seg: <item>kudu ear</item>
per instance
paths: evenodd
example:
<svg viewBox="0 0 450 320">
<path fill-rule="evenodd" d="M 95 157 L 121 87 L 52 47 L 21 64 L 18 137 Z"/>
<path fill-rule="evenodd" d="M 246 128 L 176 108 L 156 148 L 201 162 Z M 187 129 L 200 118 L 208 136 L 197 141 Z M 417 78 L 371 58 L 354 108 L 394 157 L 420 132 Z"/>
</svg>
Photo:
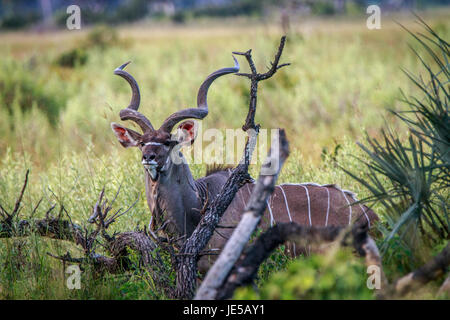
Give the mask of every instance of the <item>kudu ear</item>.
<svg viewBox="0 0 450 320">
<path fill-rule="evenodd" d="M 125 148 L 138 146 L 139 141 L 141 137 L 141 134 L 137 133 L 137 132 L 130 129 L 124 127 L 118 124 L 113 122 L 112 124 L 111 122 L 111 127 L 114 133 L 119 141 Z"/>
<path fill-rule="evenodd" d="M 196 122 L 191 120 L 186 120 L 179 125 L 177 129 L 177 139 L 178 143 L 182 144 L 187 145 L 193 144 L 197 135 L 198 131 L 198 129 L 197 131 L 198 126 Z"/>
</svg>

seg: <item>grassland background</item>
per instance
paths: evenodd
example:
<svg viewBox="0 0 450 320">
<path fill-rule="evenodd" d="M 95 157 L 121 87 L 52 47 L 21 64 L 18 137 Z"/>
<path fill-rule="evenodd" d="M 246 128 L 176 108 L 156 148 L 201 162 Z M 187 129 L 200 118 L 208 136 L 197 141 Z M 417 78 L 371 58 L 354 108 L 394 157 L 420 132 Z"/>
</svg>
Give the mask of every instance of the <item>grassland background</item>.
<svg viewBox="0 0 450 320">
<path fill-rule="evenodd" d="M 25 111 L 20 106 L 20 89 L 11 90 L 15 94 L 0 101 L 0 202 L 7 210 L 13 207 L 27 168 L 31 169 L 29 186 L 25 194 L 21 215 L 27 217 L 42 196 L 43 201 L 35 216 L 42 216 L 52 203 L 64 204 L 75 223 L 85 224 L 101 188 L 105 185 L 108 197 L 112 198 L 120 184 L 122 189 L 117 202 L 124 207 L 139 199 L 136 207 L 112 226 L 116 230 L 130 230 L 148 223 L 150 215 L 145 202 L 143 174 L 138 150 L 122 149 L 110 129 L 110 121 L 119 122 L 118 111 L 129 104 L 130 89 L 123 80 L 112 74 L 116 67 L 129 60 L 134 61 L 127 69 L 137 80 L 141 89 L 142 101 L 140 110 L 157 126 L 171 113 L 181 108 L 195 105 L 197 90 L 206 75 L 219 68 L 232 65 L 231 52 L 252 49 L 258 70 L 264 70 L 273 57 L 281 34 L 278 24 L 233 20 L 220 22 L 202 21 L 185 26 L 138 24 L 117 28 L 119 40 L 104 48 L 93 45 L 87 48 L 88 59 L 85 65 L 69 68 L 60 67 L 54 62 L 60 54 L 83 44 L 90 29 L 44 33 L 14 32 L 0 34 L 0 87 L 6 83 L 26 83 L 37 86 L 42 96 L 53 97 L 52 103 L 64 105 L 50 117 L 39 109 L 38 102 L 31 98 Z M 340 145 L 336 159 L 340 165 L 363 174 L 362 166 L 352 157 L 361 153 L 354 142 L 363 140 L 366 131 L 373 137 L 387 124 L 401 134 L 407 132 L 386 110 L 401 108 L 399 87 L 408 95 L 416 92 L 400 68 L 405 68 L 415 73 L 420 72 L 419 63 L 407 44 L 415 45 L 406 31 L 392 20 L 397 20 L 411 30 L 418 30 L 411 13 L 383 18 L 381 30 L 367 30 L 364 17 L 352 18 L 308 19 L 292 25 L 282 60 L 292 64 L 259 86 L 257 120 L 263 128 L 285 128 L 291 144 L 292 153 L 281 174 L 279 182 L 299 182 L 336 183 L 365 197 L 367 192 L 332 163 L 330 154 Z M 3 268 L 0 277 L 0 298 L 162 298 L 149 292 L 146 282 L 127 282 L 137 287 L 138 296 L 123 295 L 123 283 L 117 278 L 94 280 L 80 292 L 68 291 L 64 285 L 64 274 L 60 263 L 47 256 L 46 252 L 63 254 L 68 248 L 78 255 L 82 253 L 69 245 L 31 237 L 27 239 L 5 240 L 0 242 L 0 258 Z M 247 111 L 249 83 L 246 79 L 228 75 L 216 81 L 210 89 L 209 98 L 210 113 L 203 123 L 203 128 L 241 128 Z M 450 32 L 450 10 L 420 13 L 422 17 L 447 39 Z M 205 165 L 193 165 L 192 169 L 196 178 L 204 174 Z M 10 261 L 19 261 L 20 256 L 28 262 L 27 267 L 15 267 Z M 241 71 L 246 72 L 248 65 L 241 59 Z M 259 166 L 252 166 L 251 171 L 256 177 Z"/>
</svg>

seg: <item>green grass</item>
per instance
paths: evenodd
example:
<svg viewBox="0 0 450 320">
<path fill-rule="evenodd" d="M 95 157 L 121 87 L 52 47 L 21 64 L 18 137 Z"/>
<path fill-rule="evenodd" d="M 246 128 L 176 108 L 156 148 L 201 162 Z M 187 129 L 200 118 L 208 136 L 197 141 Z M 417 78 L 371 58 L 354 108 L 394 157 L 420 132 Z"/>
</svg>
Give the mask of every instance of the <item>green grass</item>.
<svg viewBox="0 0 450 320">
<path fill-rule="evenodd" d="M 135 208 L 112 225 L 111 229 L 124 231 L 148 224 L 150 215 L 145 201 L 143 175 L 138 150 L 122 149 L 110 129 L 110 122 L 119 121 L 118 112 L 129 103 L 130 89 L 123 80 L 112 74 L 116 67 L 129 60 L 134 62 L 126 69 L 139 81 L 142 97 L 141 111 L 158 127 L 171 112 L 194 105 L 198 87 L 206 76 L 214 70 L 232 65 L 231 52 L 252 49 L 258 69 L 263 71 L 273 57 L 281 34 L 277 25 L 247 25 L 240 22 L 233 26 L 212 25 L 208 28 L 197 24 L 182 28 L 138 25 L 117 30 L 121 44 L 86 48 L 87 61 L 70 69 L 55 63 L 60 55 L 85 43 L 88 31 L 75 32 L 63 31 L 39 35 L 16 33 L 0 34 L 0 73 L 0 203 L 8 210 L 13 207 L 27 169 L 31 168 L 29 185 L 25 193 L 20 217 L 28 217 L 40 198 L 44 198 L 35 216 L 41 218 L 52 204 L 63 204 L 75 222 L 85 224 L 100 191 L 105 185 L 107 197 L 111 199 L 121 184 L 122 190 L 116 203 L 125 208 L 139 198 Z M 365 20 L 357 18 L 351 21 L 327 20 L 311 20 L 295 26 L 288 38 L 282 60 L 293 64 L 279 71 L 276 76 L 260 85 L 256 120 L 264 128 L 286 128 L 292 151 L 278 182 L 300 182 L 335 183 L 358 194 L 359 199 L 369 196 L 368 191 L 337 167 L 334 160 L 344 167 L 364 175 L 364 166 L 352 156 L 366 157 L 354 142 L 362 139 L 366 130 L 375 137 L 386 121 L 403 137 L 407 130 L 385 110 L 401 107 L 399 87 L 408 95 L 418 92 L 399 68 L 418 71 L 420 63 L 406 45 L 411 42 L 406 32 L 386 18 L 380 31 L 370 31 L 365 28 Z M 69 249 L 75 255 L 81 255 L 80 250 L 67 243 L 31 237 L 27 239 L 0 240 L 0 299 L 7 299 L 153 299 L 165 297 L 152 293 L 152 286 L 145 275 L 110 276 L 97 279 L 85 271 L 81 290 L 67 290 L 62 264 L 45 253 L 63 254 Z M 220 79 L 211 87 L 209 97 L 210 114 L 203 122 L 203 128 L 240 128 L 244 121 L 248 104 L 249 82 L 242 77 L 228 76 Z M 437 25 L 447 39 L 450 32 L 449 12 L 444 10 L 433 18 L 425 15 L 431 25 Z M 30 97 L 54 99 L 55 105 L 36 100 L 24 105 L 19 102 L 25 91 L 14 87 L 15 83 L 30 83 Z M 277 256 L 264 266 L 264 282 L 277 270 L 286 268 L 284 258 Z M 8 83 L 8 93 L 17 102 L 6 105 L 2 82 Z M 204 175 L 205 165 L 193 165 L 192 169 L 196 178 Z M 416 28 L 411 17 L 398 17 L 407 27 Z M 342 297 L 367 298 L 366 293 L 353 292 Z M 334 298 L 318 290 L 314 298 Z M 257 176 L 259 166 L 251 166 L 252 176 Z M 244 73 L 249 68 L 241 58 L 241 69 Z M 382 216 L 382 206 L 375 205 L 374 209 Z"/>
</svg>

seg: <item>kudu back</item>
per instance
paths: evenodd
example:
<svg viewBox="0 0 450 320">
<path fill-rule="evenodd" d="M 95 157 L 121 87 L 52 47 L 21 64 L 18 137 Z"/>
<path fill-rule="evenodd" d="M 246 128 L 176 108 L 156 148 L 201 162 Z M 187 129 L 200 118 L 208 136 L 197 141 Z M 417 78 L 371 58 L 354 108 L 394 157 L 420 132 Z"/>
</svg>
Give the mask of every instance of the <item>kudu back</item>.
<svg viewBox="0 0 450 320">
<path fill-rule="evenodd" d="M 138 147 L 142 152 L 142 164 L 144 168 L 147 203 L 152 214 L 152 230 L 165 224 L 165 232 L 170 235 L 181 236 L 189 236 L 194 230 L 200 220 L 202 209 L 206 201 L 213 199 L 220 191 L 231 173 L 230 169 L 218 170 L 196 180 L 193 177 L 189 167 L 180 151 L 182 145 L 195 142 L 196 128 L 194 121 L 186 119 L 203 119 L 208 115 L 207 93 L 212 82 L 222 75 L 239 72 L 239 64 L 234 57 L 235 67 L 219 69 L 208 76 L 201 85 L 197 97 L 197 107 L 180 110 L 169 116 L 158 129 L 154 128 L 150 121 L 138 111 L 140 103 L 140 92 L 136 80 L 125 69 L 127 62 L 113 71 L 128 82 L 132 90 L 132 98 L 128 107 L 120 111 L 120 120 L 132 120 L 141 128 L 142 134 L 115 123 L 111 124 L 112 130 L 123 147 Z M 270 199 L 260 227 L 265 229 L 277 222 L 295 222 L 302 225 L 319 226 L 344 226 L 356 221 L 369 224 L 378 219 L 375 213 L 366 206 L 359 204 L 352 206 L 356 199 L 353 193 L 341 189 L 334 184 L 320 185 L 311 183 L 277 185 Z M 254 185 L 248 183 L 241 188 L 224 214 L 215 233 L 208 244 L 209 249 L 222 249 L 234 228 L 239 222 Z M 199 262 L 199 270 L 205 272 L 215 258 L 211 256 L 204 256 Z M 292 255 L 304 253 L 304 248 L 292 248 Z M 171 134 L 177 123 L 178 125 L 176 134 Z"/>
</svg>

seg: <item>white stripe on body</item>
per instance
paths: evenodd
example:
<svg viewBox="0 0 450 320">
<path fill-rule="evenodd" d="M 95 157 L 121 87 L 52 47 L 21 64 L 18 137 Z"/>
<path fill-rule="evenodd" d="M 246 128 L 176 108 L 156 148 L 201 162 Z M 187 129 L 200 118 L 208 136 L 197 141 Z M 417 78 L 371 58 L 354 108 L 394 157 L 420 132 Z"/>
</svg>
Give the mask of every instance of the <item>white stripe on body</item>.
<svg viewBox="0 0 450 320">
<path fill-rule="evenodd" d="M 271 206 L 268 199 L 267 201 L 266 199 L 266 203 L 269 211 L 270 219 L 270 226 L 272 227 L 274 224 L 274 220 L 275 222 L 273 215 Z M 250 189 L 247 183 L 246 186 L 247 184 L 247 189 L 249 193 L 249 199 L 251 195 L 251 193 Z M 272 199 L 272 195 L 271 197 L 268 198 L 271 199 Z M 253 184 L 255 184 L 254 182 Z"/>
<path fill-rule="evenodd" d="M 340 188 L 338 185 L 334 184 L 325 184 L 321 185 L 313 182 L 306 182 L 304 183 L 283 183 L 283 185 L 302 186 L 308 186 L 327 187 L 333 187 L 340 191 L 345 192 L 345 193 L 350 195 L 352 198 L 356 198 L 356 194 L 353 192 Z"/>
<path fill-rule="evenodd" d="M 270 216 L 270 225 L 272 228 L 274 220 L 272 210 L 268 201 L 267 199 L 266 202 L 269 212 Z"/>
<path fill-rule="evenodd" d="M 349 226 L 351 224 L 352 214 L 352 206 L 351 206 L 349 201 L 346 195 L 345 194 L 345 193 L 342 189 L 342 194 L 344 195 L 345 201 L 346 199 L 348 206 L 349 204 L 349 224 L 348 222 Z"/>
<path fill-rule="evenodd" d="M 284 190 L 281 185 L 276 186 L 279 187 L 281 190 L 284 197 L 286 208 L 286 209 L 288 216 L 290 222 L 292 222 L 292 218 L 291 216 L 289 207 L 286 195 L 285 194 Z M 292 242 L 293 246 L 293 255 L 295 259 L 296 257 L 296 246 L 295 242 Z"/>
<path fill-rule="evenodd" d="M 312 226 L 311 212 L 310 199 L 308 189 L 305 185 L 300 184 L 300 186 L 301 186 L 305 189 L 308 202 L 308 215 L 310 226 Z"/>
<path fill-rule="evenodd" d="M 365 209 L 364 208 L 360 203 L 359 205 L 363 212 L 366 218 L 368 223 L 368 227 L 370 228 L 370 221 L 367 214 Z"/>
<path fill-rule="evenodd" d="M 246 208 L 246 202 L 245 202 L 243 193 L 241 194 L 240 194 L 243 205 L 243 210 L 247 209 Z"/>
<path fill-rule="evenodd" d="M 325 226 L 327 226 L 330 206 L 330 198 L 329 191 L 327 187 L 333 187 L 342 192 L 344 196 L 344 197 L 349 205 L 349 224 L 351 223 L 352 213 L 352 208 L 348 199 L 347 196 L 348 194 L 355 202 L 358 201 L 355 193 L 348 190 L 342 189 L 337 185 L 335 184 L 326 184 L 322 185 L 312 182 L 306 182 L 304 183 L 283 183 L 283 185 L 300 186 L 304 187 L 309 185 L 314 186 L 323 187 L 327 188 L 328 198 L 328 203 L 326 221 Z M 365 216 L 368 223 L 369 228 L 370 226 L 370 220 L 365 209 L 364 208 L 360 203 L 359 205 L 362 211 Z"/>
<path fill-rule="evenodd" d="M 292 218 L 290 212 L 287 200 L 284 190 L 281 185 L 278 185 L 278 186 L 281 190 L 284 197 L 286 208 L 288 216 L 290 222 L 292 222 Z"/>
<path fill-rule="evenodd" d="M 324 188 L 327 190 L 328 200 L 327 208 L 326 217 L 325 226 L 327 226 L 328 222 L 329 213 L 330 205 L 330 195 L 329 191 L 327 187 Z"/>
</svg>

